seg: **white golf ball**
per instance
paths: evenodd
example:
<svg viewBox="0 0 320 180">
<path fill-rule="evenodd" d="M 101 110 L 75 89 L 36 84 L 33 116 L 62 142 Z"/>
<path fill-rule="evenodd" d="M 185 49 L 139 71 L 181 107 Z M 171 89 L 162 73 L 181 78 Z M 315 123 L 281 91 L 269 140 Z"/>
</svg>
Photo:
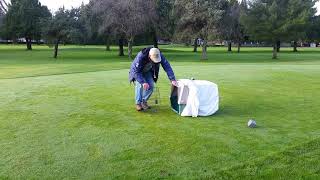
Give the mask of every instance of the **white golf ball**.
<svg viewBox="0 0 320 180">
<path fill-rule="evenodd" d="M 252 128 L 256 128 L 257 124 L 255 120 L 251 119 L 248 121 L 248 127 Z"/>
</svg>

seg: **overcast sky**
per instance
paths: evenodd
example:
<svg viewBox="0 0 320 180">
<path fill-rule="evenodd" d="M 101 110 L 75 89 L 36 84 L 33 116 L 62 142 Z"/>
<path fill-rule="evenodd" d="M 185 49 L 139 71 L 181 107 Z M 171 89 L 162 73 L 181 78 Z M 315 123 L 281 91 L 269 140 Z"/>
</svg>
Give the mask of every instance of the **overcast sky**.
<svg viewBox="0 0 320 180">
<path fill-rule="evenodd" d="M 40 1 L 43 5 L 47 5 L 50 10 L 55 11 L 60 7 L 65 6 L 65 8 L 78 7 L 80 6 L 83 1 L 85 4 L 89 2 L 89 0 L 40 0 Z M 316 6 L 317 6 L 318 12 L 319 15 L 320 13 L 320 2 L 318 2 Z M 10 0 L 5 0 L 8 1 Z"/>
<path fill-rule="evenodd" d="M 54 12 L 55 11 L 59 8 L 63 6 L 66 6 L 64 7 L 69 9 L 72 7 L 78 7 L 80 6 L 82 2 L 86 4 L 87 2 L 88 4 L 89 0 L 39 0 L 42 4 L 43 5 L 49 6 L 47 7 Z"/>
<path fill-rule="evenodd" d="M 43 5 L 47 5 L 50 10 L 54 11 L 58 9 L 58 8 L 63 6 L 63 5 L 68 9 L 72 7 L 79 7 L 83 1 L 85 4 L 89 2 L 89 0 L 40 0 L 40 1 Z M 316 6 L 317 6 L 318 10 L 318 14 L 320 14 L 320 2 L 318 2 Z"/>
</svg>

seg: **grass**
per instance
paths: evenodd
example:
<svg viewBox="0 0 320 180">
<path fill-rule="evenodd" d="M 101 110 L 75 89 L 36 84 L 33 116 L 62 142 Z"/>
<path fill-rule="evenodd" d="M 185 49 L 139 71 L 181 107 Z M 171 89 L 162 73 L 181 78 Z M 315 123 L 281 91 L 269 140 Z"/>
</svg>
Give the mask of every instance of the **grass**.
<svg viewBox="0 0 320 180">
<path fill-rule="evenodd" d="M 178 78 L 191 78 L 211 80 L 219 85 L 221 97 L 221 109 L 215 116 L 194 119 L 180 117 L 170 110 L 168 101 L 169 85 L 163 70 L 158 84 L 161 94 L 161 105 L 157 107 L 158 111 L 140 113 L 134 112 L 133 87 L 129 85 L 127 78 L 130 62 L 127 57 L 117 58 L 117 51 L 105 52 L 101 46 L 63 46 L 58 61 L 51 58 L 52 50 L 44 46 L 36 46 L 32 52 L 25 51 L 23 46 L 0 46 L 0 179 L 157 179 L 320 179 L 320 173 L 320 115 L 319 108 L 320 86 L 319 82 L 320 72 L 320 49 L 300 49 L 299 53 L 290 52 L 291 49 L 283 49 L 278 60 L 271 60 L 271 48 L 244 48 L 242 53 L 226 53 L 224 48 L 209 48 L 209 61 L 199 61 L 200 54 L 189 52 L 191 48 L 171 46 L 161 46 L 164 53 L 170 61 Z M 259 127 L 255 129 L 247 129 L 246 124 L 249 118 L 256 118 Z M 142 48 L 137 46 L 135 53 Z"/>
</svg>

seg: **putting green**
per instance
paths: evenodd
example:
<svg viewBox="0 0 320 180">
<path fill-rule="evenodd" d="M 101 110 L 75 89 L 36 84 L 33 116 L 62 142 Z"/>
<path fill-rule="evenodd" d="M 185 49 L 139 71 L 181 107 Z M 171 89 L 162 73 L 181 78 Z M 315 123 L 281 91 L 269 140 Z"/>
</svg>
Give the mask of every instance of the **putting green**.
<svg viewBox="0 0 320 180">
<path fill-rule="evenodd" d="M 57 179 L 68 178 L 86 179 L 99 178 L 140 178 L 144 179 L 157 178 L 261 178 L 319 178 L 320 132 L 319 92 L 320 62 L 316 61 L 307 62 L 255 63 L 221 63 L 179 62 L 173 61 L 173 66 L 178 78 L 189 78 L 204 79 L 218 83 L 221 97 L 221 110 L 215 115 L 210 117 L 194 118 L 180 117 L 170 109 L 168 100 L 170 87 L 164 72 L 160 72 L 161 76 L 158 86 L 161 94 L 161 104 L 156 107 L 157 112 L 150 111 L 139 113 L 134 111 L 133 87 L 127 83 L 128 69 L 119 66 L 119 70 L 101 70 L 97 72 L 76 73 L 58 70 L 71 74 L 50 75 L 20 78 L 13 78 L 14 74 L 6 73 L 10 79 L 0 79 L 0 178 L 16 179 L 51 178 Z M 256 118 L 259 127 L 255 129 L 248 129 L 246 124 L 249 118 Z M 180 56 L 180 52 L 169 52 L 171 57 Z M 20 65 L 29 68 L 35 65 Z M 123 67 L 130 62 L 123 61 Z"/>
</svg>

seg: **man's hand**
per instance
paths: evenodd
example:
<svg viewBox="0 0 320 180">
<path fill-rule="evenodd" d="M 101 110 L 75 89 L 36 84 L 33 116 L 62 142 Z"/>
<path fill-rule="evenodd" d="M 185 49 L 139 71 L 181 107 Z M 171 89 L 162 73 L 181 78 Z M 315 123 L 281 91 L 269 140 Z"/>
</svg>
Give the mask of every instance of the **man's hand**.
<svg viewBox="0 0 320 180">
<path fill-rule="evenodd" d="M 144 83 L 143 85 L 143 89 L 147 91 L 147 89 L 148 91 L 150 87 L 148 83 Z"/>
<path fill-rule="evenodd" d="M 178 87 L 178 82 L 174 80 L 174 81 L 171 82 L 172 85 L 176 87 Z"/>
</svg>

